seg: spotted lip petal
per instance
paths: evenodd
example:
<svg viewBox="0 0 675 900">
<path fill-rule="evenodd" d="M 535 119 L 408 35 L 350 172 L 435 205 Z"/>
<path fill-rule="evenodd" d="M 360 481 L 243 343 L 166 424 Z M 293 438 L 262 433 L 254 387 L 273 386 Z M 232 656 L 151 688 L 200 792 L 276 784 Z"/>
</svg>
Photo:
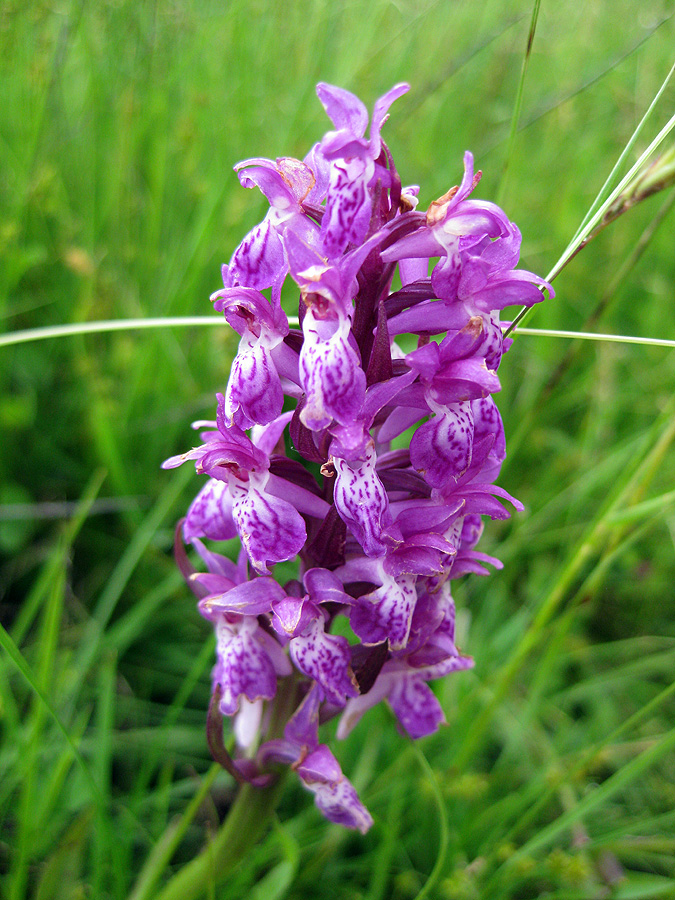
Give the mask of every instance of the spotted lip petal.
<svg viewBox="0 0 675 900">
<path fill-rule="evenodd" d="M 258 758 L 263 766 L 271 762 L 282 762 L 290 765 L 297 772 L 304 786 L 314 794 L 317 807 L 330 821 L 365 833 L 372 825 L 372 819 L 350 782 L 345 778 L 337 761 L 328 747 L 318 742 L 319 707 L 321 699 L 321 689 L 315 683 L 284 729 L 284 738 L 268 741 L 260 747 Z"/>
<path fill-rule="evenodd" d="M 232 515 L 239 535 L 255 570 L 261 574 L 268 574 L 268 565 L 291 559 L 299 553 L 306 540 L 306 528 L 303 518 L 290 503 L 264 491 L 268 475 L 255 475 L 251 473 L 247 483 L 234 481 L 231 487 L 233 496 Z"/>
<path fill-rule="evenodd" d="M 413 466 L 421 473 L 432 487 L 440 487 L 450 479 L 461 476 L 469 467 L 471 460 L 474 430 L 474 419 L 471 404 L 467 402 L 462 402 L 443 408 L 435 404 L 436 416 L 416 430 L 410 444 L 410 455 Z"/>
<path fill-rule="evenodd" d="M 283 390 L 272 352 L 289 332 L 287 319 L 279 304 L 270 304 L 262 294 L 255 290 L 240 287 L 226 288 L 212 295 L 215 311 L 222 311 L 229 323 L 241 336 L 238 352 L 233 363 L 225 395 L 224 410 L 226 425 L 234 424 L 245 430 L 255 424 L 267 424 L 279 416 L 283 405 Z"/>
<path fill-rule="evenodd" d="M 203 487 L 189 508 L 183 527 L 184 539 L 189 542 L 194 538 L 206 537 L 213 540 L 228 540 L 236 536 L 237 532 L 232 516 L 232 502 L 227 483 L 214 479 L 209 479 L 208 483 Z"/>
<path fill-rule="evenodd" d="M 247 341 L 243 340 L 233 364 L 226 392 L 226 412 L 230 421 L 245 429 L 255 424 L 267 424 L 280 415 L 283 405 L 283 392 L 280 379 L 273 361 L 269 348 L 259 341 Z"/>
<path fill-rule="evenodd" d="M 370 557 L 379 557 L 385 552 L 390 542 L 386 540 L 385 530 L 391 521 L 386 490 L 376 472 L 376 454 L 372 445 L 367 448 L 365 460 L 355 463 L 349 463 L 337 457 L 332 458 L 337 475 L 334 490 L 334 502 L 340 516 L 350 529 L 361 545 L 366 555 Z"/>
<path fill-rule="evenodd" d="M 299 670 L 314 680 L 322 688 L 325 698 L 337 706 L 342 706 L 347 698 L 357 696 L 358 690 L 352 681 L 350 673 L 350 654 L 348 641 L 344 637 L 325 633 L 323 617 L 317 616 L 305 631 L 291 640 L 290 647 L 291 658 Z"/>
<path fill-rule="evenodd" d="M 314 431 L 325 429 L 334 420 L 344 424 L 352 422 L 358 415 L 365 397 L 366 379 L 360 364 L 359 355 L 349 341 L 349 320 L 318 320 L 311 310 L 306 314 L 303 326 L 305 338 L 300 356 L 300 380 L 306 395 L 306 404 L 300 415 L 301 422 L 308 428 Z"/>
<path fill-rule="evenodd" d="M 255 637 L 256 632 L 259 628 L 256 618 L 246 617 L 230 622 L 224 615 L 219 617 L 216 623 L 217 652 L 218 660 L 212 675 L 214 682 L 220 685 L 222 693 L 219 710 L 225 715 L 233 715 L 238 709 L 240 696 L 244 695 L 252 702 L 261 699 L 272 699 L 276 692 L 276 675 L 272 661 Z"/>
<path fill-rule="evenodd" d="M 349 781 L 344 776 L 336 759 L 326 745 L 320 745 L 305 758 L 296 770 L 303 783 L 315 796 L 316 806 L 328 820 L 345 827 L 357 830 L 365 834 L 373 824 L 372 818 Z"/>
<path fill-rule="evenodd" d="M 403 574 L 396 577 L 382 573 L 382 585 L 374 591 L 359 598 L 352 607 L 350 618 L 351 627 L 365 645 L 375 645 L 387 640 L 391 649 L 401 649 L 406 645 L 410 631 L 411 623 L 417 597 L 415 589 L 416 576 L 412 574 Z"/>
</svg>

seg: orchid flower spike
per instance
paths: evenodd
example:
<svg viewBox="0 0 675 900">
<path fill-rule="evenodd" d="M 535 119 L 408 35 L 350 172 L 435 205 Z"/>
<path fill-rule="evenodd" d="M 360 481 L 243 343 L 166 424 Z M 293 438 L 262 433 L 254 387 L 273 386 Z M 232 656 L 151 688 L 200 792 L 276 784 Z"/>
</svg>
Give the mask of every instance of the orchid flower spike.
<svg viewBox="0 0 675 900">
<path fill-rule="evenodd" d="M 510 342 L 503 339 L 498 316 L 508 305 L 537 303 L 553 289 L 534 273 L 518 269 L 521 233 L 496 204 L 473 197 L 481 177 L 467 151 L 460 183 L 418 212 L 418 186 L 404 188 L 381 132 L 394 102 L 409 89 L 399 83 L 375 103 L 372 118 L 359 98 L 344 89 L 321 83 L 316 91 L 333 126 L 303 159 L 249 159 L 234 167 L 244 188 L 258 188 L 271 204 L 264 220 L 247 234 L 223 269 L 223 286 L 210 297 L 240 338 L 239 349 L 218 402 L 215 422 L 195 423 L 202 431 L 200 445 L 163 463 L 167 469 L 191 460 L 206 480 L 177 531 L 176 557 L 202 613 L 216 631 L 216 660 L 212 674 L 215 715 L 232 717 L 240 756 L 227 769 L 257 786 L 268 782 L 270 764 L 289 764 L 328 820 L 365 833 L 374 821 L 318 730 L 325 721 L 339 715 L 337 739 L 345 738 L 375 704 L 388 702 L 403 730 L 414 740 L 437 731 L 446 717 L 428 682 L 471 668 L 473 660 L 456 646 L 452 581 L 468 574 L 485 574 L 502 563 L 476 549 L 486 519 L 502 519 L 523 506 L 496 483 L 506 453 L 504 428 L 493 396 L 501 389 L 497 371 Z M 285 282 L 295 282 L 300 328 L 291 328 L 280 300 Z M 219 544 L 237 538 L 241 546 L 236 563 L 219 552 Z M 417 348 L 405 353 L 396 341 L 403 333 L 417 337 Z M 200 557 L 200 569 L 194 569 L 185 545 Z M 412 427 L 416 429 L 405 447 L 399 438 Z M 402 288 L 391 289 L 397 268 Z"/>
</svg>

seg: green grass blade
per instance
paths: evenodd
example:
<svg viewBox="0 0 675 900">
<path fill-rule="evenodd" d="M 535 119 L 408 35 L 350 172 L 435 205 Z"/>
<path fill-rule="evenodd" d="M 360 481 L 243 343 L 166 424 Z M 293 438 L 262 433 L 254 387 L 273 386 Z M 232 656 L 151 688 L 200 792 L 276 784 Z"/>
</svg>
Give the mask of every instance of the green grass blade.
<svg viewBox="0 0 675 900">
<path fill-rule="evenodd" d="M 514 152 L 520 118 L 525 79 L 530 58 L 536 30 L 541 0 L 534 0 L 527 42 L 520 73 L 514 105 L 507 148 L 496 199 L 497 204 L 501 204 L 506 191 L 508 168 Z"/>
</svg>

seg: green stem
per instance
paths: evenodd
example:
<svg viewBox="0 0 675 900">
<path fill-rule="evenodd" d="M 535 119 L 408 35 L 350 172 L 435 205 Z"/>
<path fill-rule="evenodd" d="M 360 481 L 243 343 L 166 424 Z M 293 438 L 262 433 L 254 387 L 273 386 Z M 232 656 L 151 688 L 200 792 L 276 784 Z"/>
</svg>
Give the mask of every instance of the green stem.
<svg viewBox="0 0 675 900">
<path fill-rule="evenodd" d="M 156 900 L 190 900 L 204 896 L 209 887 L 223 881 L 240 862 L 250 848 L 255 845 L 270 825 L 283 785 L 283 778 L 279 778 L 273 785 L 259 789 L 247 783 L 241 787 L 223 825 L 214 838 L 199 855 L 179 871 L 156 896 Z"/>
<path fill-rule="evenodd" d="M 251 848 L 255 846 L 269 826 L 282 792 L 284 779 L 282 774 L 271 785 L 262 788 L 246 783 L 241 786 L 221 828 L 200 854 L 173 876 L 163 889 L 156 896 L 155 900 L 190 900 L 203 896 L 210 888 L 210 896 L 215 894 L 213 889 L 229 875 Z M 298 697 L 296 680 L 288 677 L 280 687 L 272 706 L 267 738 L 275 738 L 282 734 L 284 726 L 297 705 Z"/>
</svg>

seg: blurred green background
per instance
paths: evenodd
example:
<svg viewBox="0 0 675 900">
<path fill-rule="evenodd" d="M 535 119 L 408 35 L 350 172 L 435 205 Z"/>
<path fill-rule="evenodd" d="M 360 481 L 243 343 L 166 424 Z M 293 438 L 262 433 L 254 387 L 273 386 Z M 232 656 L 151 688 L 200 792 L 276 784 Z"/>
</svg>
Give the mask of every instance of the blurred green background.
<svg viewBox="0 0 675 900">
<path fill-rule="evenodd" d="M 208 295 L 220 285 L 219 270 L 248 229 L 264 215 L 264 198 L 240 187 L 231 167 L 246 156 L 302 156 L 330 125 L 313 91 L 320 79 L 355 91 L 369 105 L 397 81 L 408 80 L 412 91 L 396 103 L 384 133 L 405 184 L 420 183 L 421 209 L 461 179 L 463 151 L 471 149 L 484 175 L 476 196 L 499 200 L 523 233 L 522 266 L 545 275 L 564 248 L 674 62 L 675 21 L 669 1 L 543 2 L 525 81 L 519 132 L 506 169 L 508 138 L 533 6 L 520 0 L 476 3 L 454 0 L 315 2 L 9 2 L 0 3 L 0 315 L 5 331 L 102 319 L 211 314 Z M 505 571 L 457 585 L 463 648 L 476 658 L 476 669 L 438 687 L 450 727 L 424 743 L 450 823 L 448 851 L 433 895 L 444 898 L 675 897 L 673 700 L 669 692 L 675 660 L 675 535 L 672 350 L 521 336 L 504 361 L 499 399 L 510 453 L 500 482 L 527 507 L 508 524 L 489 523 L 482 548 L 505 560 Z M 0 616 L 14 643 L 4 642 L 0 676 L 0 888 L 9 898 L 126 897 L 175 816 L 183 815 L 209 765 L 203 725 L 209 695 L 210 637 L 170 558 L 173 526 L 200 485 L 195 475 L 160 471 L 161 460 L 192 445 L 191 419 L 213 416 L 215 391 L 224 389 L 236 343 L 229 330 L 188 328 L 71 337 L 0 348 Z M 275 829 L 214 897 L 319 897 L 370 898 L 415 898 L 437 860 L 439 827 L 430 783 L 384 709 L 335 751 L 378 822 L 365 840 L 324 824 L 301 789 L 288 784 Z M 675 233 L 672 192 L 646 201 L 593 241 L 556 280 L 556 299 L 538 308 L 529 325 L 675 338 Z M 230 802 L 233 788 L 224 774 L 188 823 L 167 872 L 195 854 Z M 675 85 L 668 86 L 630 162 L 673 113 Z"/>
</svg>

